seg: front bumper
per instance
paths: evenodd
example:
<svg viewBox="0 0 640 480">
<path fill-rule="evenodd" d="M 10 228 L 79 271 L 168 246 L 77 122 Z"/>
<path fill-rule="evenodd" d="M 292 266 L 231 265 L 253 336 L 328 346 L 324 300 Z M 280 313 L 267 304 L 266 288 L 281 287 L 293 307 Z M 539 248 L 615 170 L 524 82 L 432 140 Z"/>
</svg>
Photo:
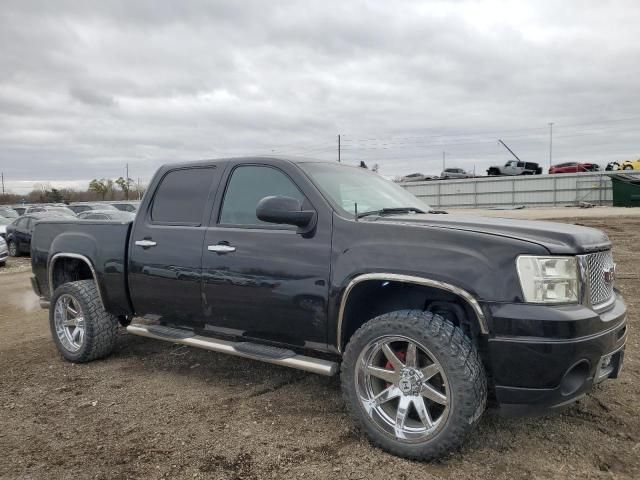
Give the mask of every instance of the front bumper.
<svg viewBox="0 0 640 480">
<path fill-rule="evenodd" d="M 485 306 L 491 314 L 492 333 L 488 341 L 488 360 L 495 388 L 496 398 L 503 412 L 516 414 L 559 407 L 569 404 L 583 396 L 591 390 L 594 384 L 610 378 L 616 378 L 622 366 L 627 335 L 626 306 L 616 292 L 615 301 L 607 311 L 599 313 L 580 305 L 554 307 L 525 304 L 491 304 Z"/>
</svg>

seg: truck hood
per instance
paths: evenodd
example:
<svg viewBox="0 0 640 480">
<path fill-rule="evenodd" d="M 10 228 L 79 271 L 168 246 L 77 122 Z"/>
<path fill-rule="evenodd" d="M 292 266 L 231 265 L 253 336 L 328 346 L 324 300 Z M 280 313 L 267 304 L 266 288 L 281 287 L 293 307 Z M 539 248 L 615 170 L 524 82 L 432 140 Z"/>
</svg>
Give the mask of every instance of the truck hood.
<svg viewBox="0 0 640 480">
<path fill-rule="evenodd" d="M 420 228 L 430 227 L 473 232 L 512 238 L 537 244 L 546 248 L 551 254 L 575 254 L 606 250 L 612 247 L 606 234 L 600 230 L 575 225 L 551 222 L 520 220 L 504 218 L 475 216 L 422 214 L 400 214 L 366 218 L 361 220 L 390 223 Z"/>
</svg>

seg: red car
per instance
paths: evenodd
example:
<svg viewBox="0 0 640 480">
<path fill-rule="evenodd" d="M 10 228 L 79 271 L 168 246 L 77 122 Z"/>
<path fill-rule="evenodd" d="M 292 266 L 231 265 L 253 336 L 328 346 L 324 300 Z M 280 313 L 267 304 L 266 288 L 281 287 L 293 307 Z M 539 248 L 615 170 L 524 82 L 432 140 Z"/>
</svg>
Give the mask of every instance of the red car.
<svg viewBox="0 0 640 480">
<path fill-rule="evenodd" d="M 599 171 L 600 169 L 599 165 L 590 163 L 569 162 L 556 165 L 550 167 L 549 174 L 564 173 L 573 173 L 590 172 Z"/>
</svg>

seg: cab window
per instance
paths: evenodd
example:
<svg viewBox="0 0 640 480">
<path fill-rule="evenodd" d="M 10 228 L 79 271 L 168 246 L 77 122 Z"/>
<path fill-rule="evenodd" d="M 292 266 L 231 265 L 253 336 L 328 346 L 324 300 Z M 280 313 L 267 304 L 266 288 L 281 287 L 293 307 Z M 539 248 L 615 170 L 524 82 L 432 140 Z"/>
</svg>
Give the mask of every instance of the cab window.
<svg viewBox="0 0 640 480">
<path fill-rule="evenodd" d="M 257 203 L 265 197 L 277 195 L 291 197 L 304 203 L 304 196 L 290 178 L 281 171 L 273 167 L 265 166 L 248 165 L 235 168 L 228 183 L 218 223 L 229 225 L 254 226 L 268 226 L 272 228 L 296 228 L 288 226 L 279 226 L 261 221 L 256 216 Z"/>
<path fill-rule="evenodd" d="M 153 223 L 176 225 L 183 225 L 196 226 L 201 225 L 204 211 L 212 184 L 217 172 L 214 166 L 205 168 L 185 168 L 171 171 L 164 176 L 156 190 L 151 211 L 151 219 Z"/>
</svg>

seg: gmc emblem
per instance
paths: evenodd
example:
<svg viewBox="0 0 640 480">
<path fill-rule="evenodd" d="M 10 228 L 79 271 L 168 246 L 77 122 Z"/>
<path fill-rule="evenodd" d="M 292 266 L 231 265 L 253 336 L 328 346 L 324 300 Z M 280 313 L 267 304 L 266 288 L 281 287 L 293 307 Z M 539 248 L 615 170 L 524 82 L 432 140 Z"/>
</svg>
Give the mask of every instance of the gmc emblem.
<svg viewBox="0 0 640 480">
<path fill-rule="evenodd" d="M 604 277 L 604 281 L 608 284 L 612 284 L 615 280 L 616 274 L 616 266 L 615 264 L 610 267 L 607 267 L 603 268 Z"/>
</svg>

